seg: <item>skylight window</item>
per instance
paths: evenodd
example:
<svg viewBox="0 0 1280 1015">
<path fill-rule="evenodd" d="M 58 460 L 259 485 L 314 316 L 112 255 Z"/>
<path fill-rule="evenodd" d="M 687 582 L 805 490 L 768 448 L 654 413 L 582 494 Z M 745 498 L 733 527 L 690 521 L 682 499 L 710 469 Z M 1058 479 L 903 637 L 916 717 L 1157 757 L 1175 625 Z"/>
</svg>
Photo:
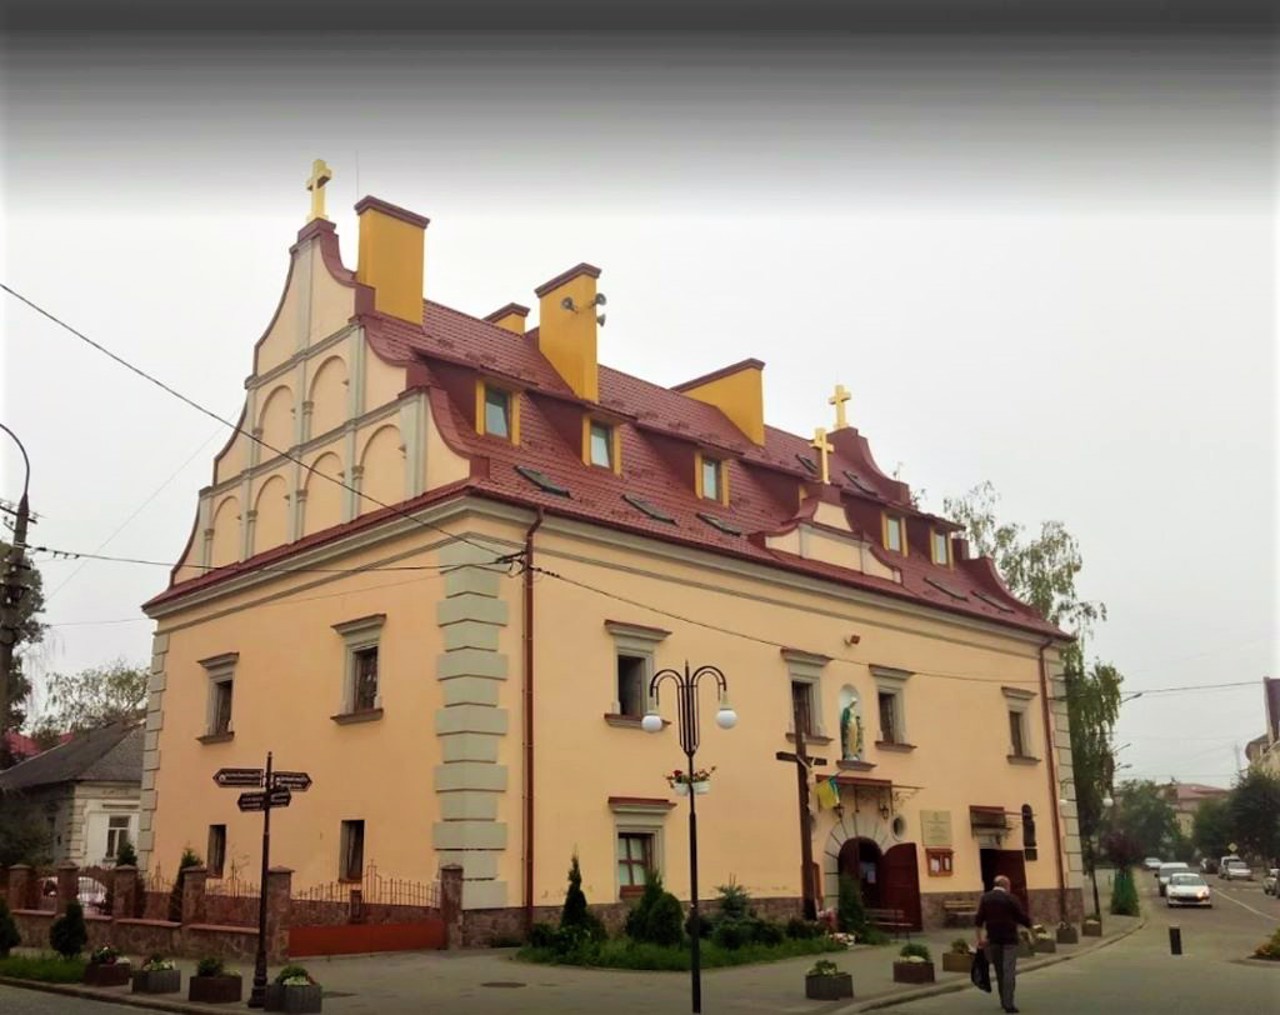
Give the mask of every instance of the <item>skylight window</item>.
<svg viewBox="0 0 1280 1015">
<path fill-rule="evenodd" d="M 671 524 L 676 524 L 675 518 L 663 511 L 651 502 L 639 497 L 629 494 L 622 494 L 623 500 L 652 519 Z"/>
<path fill-rule="evenodd" d="M 862 492 L 871 495 L 876 495 L 876 491 L 862 480 L 859 476 L 849 470 L 843 470 L 843 474 L 849 482 L 849 483 Z"/>
<path fill-rule="evenodd" d="M 819 473 L 817 467 L 811 459 L 801 454 L 796 454 L 796 458 L 810 475 L 816 476 Z"/>
<path fill-rule="evenodd" d="M 955 600 L 967 600 L 968 597 L 962 592 L 947 584 L 927 576 L 924 579 L 926 583 Z"/>
<path fill-rule="evenodd" d="M 983 602 L 1003 613 L 1010 614 L 1015 612 L 1012 608 L 1007 605 L 980 591 L 974 591 L 974 596 Z"/>
<path fill-rule="evenodd" d="M 734 536 L 738 536 L 742 535 L 742 530 L 725 521 L 710 514 L 699 512 L 698 517 L 707 524 L 725 534 Z"/>
<path fill-rule="evenodd" d="M 537 470 L 525 466 L 517 465 L 513 467 L 516 472 L 543 491 L 552 494 L 568 498 L 572 496 L 568 488 L 556 483 L 543 473 Z"/>
</svg>

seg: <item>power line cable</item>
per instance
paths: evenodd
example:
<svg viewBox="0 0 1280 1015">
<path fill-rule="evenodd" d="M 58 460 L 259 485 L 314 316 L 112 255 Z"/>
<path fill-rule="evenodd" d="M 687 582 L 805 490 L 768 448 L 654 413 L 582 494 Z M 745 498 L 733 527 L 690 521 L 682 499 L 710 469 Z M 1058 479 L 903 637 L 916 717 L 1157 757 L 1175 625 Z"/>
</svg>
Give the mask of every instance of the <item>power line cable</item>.
<svg viewBox="0 0 1280 1015">
<path fill-rule="evenodd" d="M 124 563 L 171 568 L 180 567 L 198 570 L 211 571 L 233 566 L 228 564 L 208 565 L 182 563 L 64 550 L 43 546 L 32 546 L 28 549 L 34 553 L 41 552 L 56 555 L 54 560 L 38 561 L 45 564 L 82 559 L 105 562 Z M 284 567 L 276 568 L 261 566 L 250 569 L 253 574 L 283 574 L 306 573 L 349 574 L 383 571 L 450 571 L 472 564 L 421 564 L 417 565 L 373 565 L 349 568 Z M 510 564 L 521 554 L 513 553 L 490 561 L 478 562 L 473 566 L 490 566 L 498 564 Z"/>
<path fill-rule="evenodd" d="M 464 542 L 487 553 L 493 553 L 492 549 L 465 536 L 450 532 L 438 524 L 412 514 L 394 505 L 387 504 L 338 478 L 319 471 L 296 457 L 268 443 L 262 438 L 230 421 L 204 406 L 107 348 L 1 281 L 0 288 L 41 315 L 81 340 L 126 369 L 166 392 L 185 404 L 235 432 L 245 436 L 269 451 L 298 465 L 310 474 L 320 476 L 370 502 L 424 527 L 440 532 L 454 541 Z"/>
</svg>

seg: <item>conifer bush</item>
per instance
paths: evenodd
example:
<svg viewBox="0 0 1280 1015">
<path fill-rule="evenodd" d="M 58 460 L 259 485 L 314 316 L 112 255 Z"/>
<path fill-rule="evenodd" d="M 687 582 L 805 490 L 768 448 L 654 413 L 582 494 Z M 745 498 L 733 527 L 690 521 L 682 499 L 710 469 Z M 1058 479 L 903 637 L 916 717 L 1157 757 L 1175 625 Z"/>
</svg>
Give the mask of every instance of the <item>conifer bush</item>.
<svg viewBox="0 0 1280 1015">
<path fill-rule="evenodd" d="M 839 891 L 837 909 L 837 924 L 841 932 L 866 935 L 869 929 L 869 922 L 861 896 L 860 888 L 856 879 L 846 873 L 839 876 Z"/>
<path fill-rule="evenodd" d="M 82 906 L 78 901 L 70 901 L 64 915 L 55 920 L 50 929 L 50 944 L 53 949 L 65 958 L 70 959 L 75 957 L 83 951 L 88 941 L 88 934 Z"/>
<path fill-rule="evenodd" d="M 5 901 L 0 898 L 0 958 L 8 957 L 10 950 L 21 943 L 21 937 L 14 919 Z"/>
<path fill-rule="evenodd" d="M 1116 871 L 1113 883 L 1110 912 L 1114 915 L 1139 916 L 1139 901 L 1131 870 L 1127 867 L 1121 867 Z"/>
</svg>

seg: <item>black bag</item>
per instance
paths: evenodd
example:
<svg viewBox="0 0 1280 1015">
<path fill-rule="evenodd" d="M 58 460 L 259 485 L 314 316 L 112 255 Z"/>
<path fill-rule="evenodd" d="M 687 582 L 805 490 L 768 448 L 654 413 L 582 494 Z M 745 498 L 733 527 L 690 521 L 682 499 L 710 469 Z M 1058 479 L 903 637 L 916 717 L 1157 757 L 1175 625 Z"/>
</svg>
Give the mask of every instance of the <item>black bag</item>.
<svg viewBox="0 0 1280 1015">
<path fill-rule="evenodd" d="M 992 990 L 990 974 L 990 968 L 985 949 L 979 948 L 975 950 L 971 971 L 971 979 L 974 985 L 984 992 L 990 993 Z"/>
</svg>

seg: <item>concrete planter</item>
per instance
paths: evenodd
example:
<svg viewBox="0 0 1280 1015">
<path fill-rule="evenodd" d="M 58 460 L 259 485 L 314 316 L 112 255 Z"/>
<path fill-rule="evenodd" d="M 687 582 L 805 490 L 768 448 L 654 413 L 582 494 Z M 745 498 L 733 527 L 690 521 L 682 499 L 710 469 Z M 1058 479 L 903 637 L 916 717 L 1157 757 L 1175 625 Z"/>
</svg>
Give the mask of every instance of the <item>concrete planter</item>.
<svg viewBox="0 0 1280 1015">
<path fill-rule="evenodd" d="M 1035 941 L 1034 946 L 1035 953 L 1042 954 L 1047 954 L 1056 953 L 1057 947 L 1057 942 L 1052 939 L 1039 938 Z"/>
<path fill-rule="evenodd" d="M 1056 934 L 1057 943 L 1062 944 L 1077 944 L 1079 940 L 1079 932 L 1072 926 L 1068 925 L 1058 927 Z"/>
<path fill-rule="evenodd" d="M 1087 920 L 1082 924 L 1081 932 L 1083 936 L 1090 937 L 1102 937 L 1102 922 Z"/>
<path fill-rule="evenodd" d="M 268 1011 L 302 1014 L 303 1013 L 318 1013 L 322 1011 L 322 989 L 319 984 L 293 985 L 271 983 L 266 986 L 264 1009 Z"/>
<path fill-rule="evenodd" d="M 944 972 L 949 972 L 966 974 L 971 971 L 973 963 L 973 955 L 970 951 L 965 953 L 953 952 L 945 952 L 942 956 L 942 965 Z"/>
<path fill-rule="evenodd" d="M 807 999 L 820 1000 L 837 1000 L 854 997 L 853 987 L 851 974 L 843 973 L 832 974 L 806 975 L 805 982 L 805 995 Z"/>
<path fill-rule="evenodd" d="M 181 985 L 181 971 L 177 969 L 170 970 L 138 970 L 132 974 L 132 992 L 146 994 L 180 993 Z"/>
<path fill-rule="evenodd" d="M 1018 958 L 1030 958 L 1036 953 L 1033 945 L 1028 939 L 1021 939 L 1018 944 L 1017 949 L 1017 954 Z"/>
<path fill-rule="evenodd" d="M 127 963 L 118 962 L 109 964 L 91 964 L 86 967 L 83 981 L 85 985 L 96 987 L 112 987 L 128 985 L 130 981 L 132 967 Z"/>
<path fill-rule="evenodd" d="M 895 983 L 922 984 L 935 982 L 935 967 L 933 962 L 921 962 L 895 961 L 893 967 L 893 978 Z"/>
<path fill-rule="evenodd" d="M 189 980 L 188 999 L 193 1002 L 214 1004 L 229 1003 L 239 1003 L 242 999 L 242 977 L 233 973 L 214 976 L 192 976 Z"/>
</svg>

